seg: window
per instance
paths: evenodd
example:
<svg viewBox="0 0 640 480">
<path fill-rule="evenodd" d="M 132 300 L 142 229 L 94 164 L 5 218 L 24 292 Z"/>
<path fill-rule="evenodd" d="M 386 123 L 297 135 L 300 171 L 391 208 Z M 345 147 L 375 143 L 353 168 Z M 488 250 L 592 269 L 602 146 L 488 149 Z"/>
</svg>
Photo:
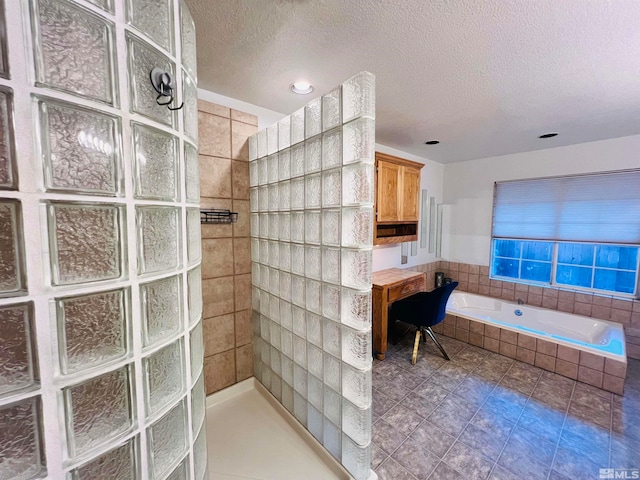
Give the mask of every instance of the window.
<svg viewBox="0 0 640 480">
<path fill-rule="evenodd" d="M 640 250 L 640 170 L 565 177 L 559 177 L 496 183 L 495 190 L 490 277 L 547 285 L 555 285 L 598 292 L 611 292 L 628 296 L 638 294 Z"/>
</svg>

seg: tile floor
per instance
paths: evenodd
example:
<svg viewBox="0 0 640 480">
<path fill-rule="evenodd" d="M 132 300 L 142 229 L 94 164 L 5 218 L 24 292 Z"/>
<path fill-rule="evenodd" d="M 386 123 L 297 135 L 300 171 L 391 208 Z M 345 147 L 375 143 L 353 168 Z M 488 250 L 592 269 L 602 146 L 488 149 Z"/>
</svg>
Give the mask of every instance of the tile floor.
<svg viewBox="0 0 640 480">
<path fill-rule="evenodd" d="M 410 363 L 413 335 L 409 332 L 395 345 L 390 344 L 386 360 L 373 362 L 373 467 L 381 480 L 453 480 L 457 479 L 528 480 L 599 479 L 599 468 L 640 468 L 640 360 L 630 360 L 624 396 L 618 396 L 479 348 L 442 336 L 438 337 L 452 360 L 446 362 L 430 340 L 421 344 L 416 366 Z"/>
</svg>

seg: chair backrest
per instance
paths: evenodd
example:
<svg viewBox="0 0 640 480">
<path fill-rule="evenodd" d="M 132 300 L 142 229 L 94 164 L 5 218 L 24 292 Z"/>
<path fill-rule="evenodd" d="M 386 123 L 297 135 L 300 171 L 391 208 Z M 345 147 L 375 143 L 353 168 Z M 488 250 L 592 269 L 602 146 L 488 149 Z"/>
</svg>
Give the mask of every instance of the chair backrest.
<svg viewBox="0 0 640 480">
<path fill-rule="evenodd" d="M 433 292 L 438 295 L 432 300 L 437 306 L 437 311 L 435 315 L 435 324 L 440 322 L 445 319 L 446 313 L 446 306 L 449 298 L 454 289 L 458 286 L 458 282 L 453 282 L 444 285 L 438 288 Z"/>
<path fill-rule="evenodd" d="M 440 323 L 446 317 L 446 307 L 448 299 L 454 289 L 458 286 L 458 282 L 452 282 L 436 289 L 430 292 L 420 292 L 402 300 L 394 302 L 391 306 L 391 320 L 398 320 L 419 326 L 429 327 Z"/>
</svg>

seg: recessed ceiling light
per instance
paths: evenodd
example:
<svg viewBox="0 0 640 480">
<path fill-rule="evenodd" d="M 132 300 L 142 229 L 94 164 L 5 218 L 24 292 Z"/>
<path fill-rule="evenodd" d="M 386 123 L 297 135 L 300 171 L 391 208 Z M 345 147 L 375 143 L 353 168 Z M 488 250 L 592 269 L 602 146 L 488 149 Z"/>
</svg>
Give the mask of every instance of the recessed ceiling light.
<svg viewBox="0 0 640 480">
<path fill-rule="evenodd" d="M 426 141 L 425 144 L 428 145 L 435 145 L 440 143 L 440 142 L 436 140 L 432 140 L 430 141 Z"/>
<path fill-rule="evenodd" d="M 549 133 L 541 135 L 538 137 L 541 139 L 551 138 L 554 137 L 558 135 L 558 133 Z"/>
<path fill-rule="evenodd" d="M 295 82 L 290 85 L 290 90 L 294 93 L 303 95 L 311 93 L 314 89 L 314 88 L 310 83 L 302 81 L 298 82 Z"/>
</svg>

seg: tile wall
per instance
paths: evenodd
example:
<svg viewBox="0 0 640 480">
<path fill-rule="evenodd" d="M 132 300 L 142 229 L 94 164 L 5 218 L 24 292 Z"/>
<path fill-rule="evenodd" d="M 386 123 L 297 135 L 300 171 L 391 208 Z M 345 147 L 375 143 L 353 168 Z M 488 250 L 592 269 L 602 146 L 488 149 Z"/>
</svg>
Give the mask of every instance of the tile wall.
<svg viewBox="0 0 640 480">
<path fill-rule="evenodd" d="M 198 104 L 200 187 L 201 207 L 228 209 L 239 214 L 237 223 L 220 225 L 206 224 L 201 225 L 202 245 L 203 324 L 205 354 L 205 379 L 206 393 L 210 394 L 252 376 L 253 369 L 251 317 L 251 265 L 249 200 L 248 137 L 257 132 L 258 120 L 256 116 L 200 100 Z"/>
</svg>

